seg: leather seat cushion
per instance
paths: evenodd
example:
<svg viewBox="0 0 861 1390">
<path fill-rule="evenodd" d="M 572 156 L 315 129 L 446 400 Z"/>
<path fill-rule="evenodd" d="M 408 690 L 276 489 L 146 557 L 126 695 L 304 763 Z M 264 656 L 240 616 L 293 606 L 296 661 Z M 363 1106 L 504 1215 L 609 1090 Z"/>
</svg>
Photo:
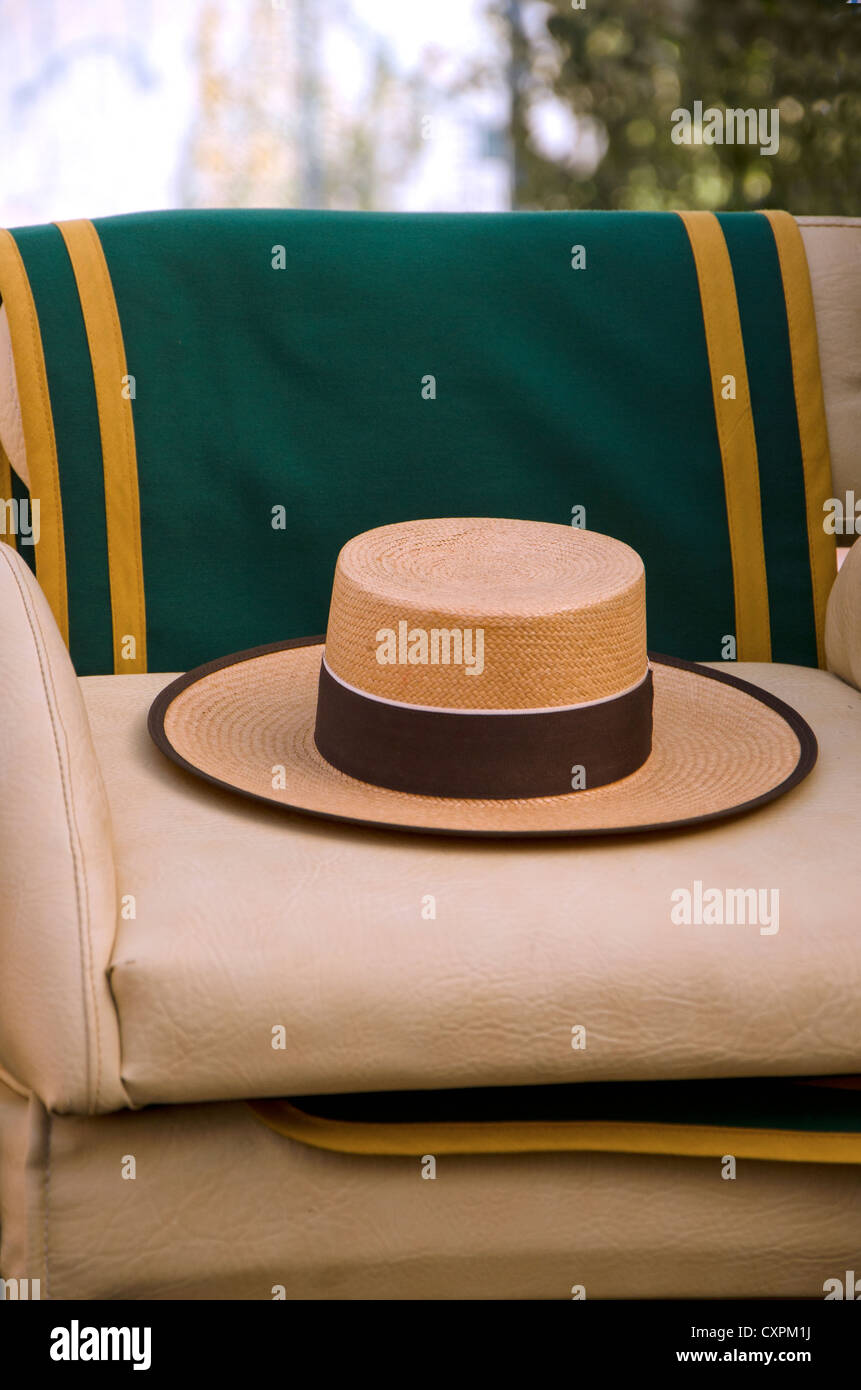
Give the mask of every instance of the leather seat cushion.
<svg viewBox="0 0 861 1390">
<path fill-rule="evenodd" d="M 829 1165 L 740 1162 L 736 1181 L 721 1181 L 719 1160 L 600 1154 L 468 1156 L 439 1159 L 436 1180 L 422 1180 L 420 1160 L 345 1156 L 296 1145 L 261 1125 L 243 1103 L 179 1106 L 93 1117 L 51 1115 L 0 1086 L 0 1265 L 6 1278 L 41 1279 L 41 1296 L 56 1299 L 273 1299 L 278 1285 L 288 1299 L 570 1298 L 572 1286 L 582 1285 L 588 1298 L 678 1298 L 753 1297 L 822 1298 L 824 1282 L 856 1267 L 861 1237 L 861 1168 Z M 136 1159 L 135 1180 L 121 1179 L 126 1154 Z"/>
<path fill-rule="evenodd" d="M 752 815 L 699 831 L 579 842 L 470 842 L 356 829 L 271 811 L 203 785 L 166 761 L 150 742 L 145 725 L 147 707 L 168 676 L 91 677 L 81 682 L 113 819 L 118 896 L 124 905 L 109 973 L 119 1017 L 123 1084 L 134 1105 L 353 1091 L 528 1084 L 544 1082 L 861 1071 L 859 894 L 861 819 L 861 694 L 829 673 L 806 668 L 739 665 L 737 671 L 791 702 L 810 721 L 820 741 L 820 762 L 800 788 Z M 778 891 L 778 931 L 763 935 L 759 925 L 680 925 L 671 920 L 675 889 L 693 891 L 696 880 L 707 887 Z M 572 1027 L 586 1028 L 586 1048 L 572 1049 Z"/>
</svg>

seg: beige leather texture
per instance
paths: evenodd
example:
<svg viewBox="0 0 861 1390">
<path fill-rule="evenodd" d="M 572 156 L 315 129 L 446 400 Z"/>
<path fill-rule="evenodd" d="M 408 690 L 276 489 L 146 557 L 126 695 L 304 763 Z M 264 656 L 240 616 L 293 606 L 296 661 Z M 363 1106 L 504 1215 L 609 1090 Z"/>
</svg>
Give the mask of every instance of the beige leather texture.
<svg viewBox="0 0 861 1390">
<path fill-rule="evenodd" d="M 825 640 L 828 669 L 861 691 L 861 543 L 856 542 L 849 550 L 832 587 L 827 606 Z"/>
<path fill-rule="evenodd" d="M 77 679 L 47 603 L 26 564 L 10 547 L 0 543 L 0 853 L 0 1070 L 34 1091 L 50 1106 L 84 1113 L 113 1109 L 128 1103 L 119 1080 L 118 1029 L 106 975 L 115 933 L 115 880 L 108 804 Z"/>
<path fill-rule="evenodd" d="M 820 762 L 800 788 L 752 815 L 693 832 L 586 841 L 472 842 L 350 828 L 259 807 L 199 782 L 168 762 L 150 742 L 145 725 L 148 704 L 169 676 L 90 677 L 81 682 L 108 793 L 115 832 L 118 895 L 131 895 L 135 916 L 121 920 L 110 976 L 121 1019 L 123 1080 L 134 1105 L 341 1091 L 614 1079 L 861 1071 L 861 938 L 858 931 L 861 824 L 861 695 L 826 671 L 742 663 L 733 669 L 791 702 L 811 723 L 820 741 Z M 696 880 L 711 888 L 779 892 L 777 932 L 762 923 L 682 926 L 671 921 L 674 889 L 694 890 Z M 573 1026 L 587 1029 L 586 1050 L 571 1050 Z"/>
<path fill-rule="evenodd" d="M 843 498 L 849 489 L 861 494 L 861 334 L 861 218 L 835 217 L 798 217 L 798 221 L 807 256 L 813 294 L 835 495 Z"/>
<path fill-rule="evenodd" d="M 29 487 L 29 475 L 27 465 L 25 444 L 7 311 L 0 301 L 0 443 L 10 463 L 24 483 Z"/>
<path fill-rule="evenodd" d="M 43 1299 L 272 1299 L 281 1288 L 287 1299 L 569 1299 L 573 1285 L 583 1285 L 587 1298 L 744 1297 L 822 1298 L 824 1281 L 855 1269 L 861 1244 L 861 1168 L 739 1161 L 736 1180 L 722 1181 L 719 1160 L 588 1154 L 439 1158 L 435 1180 L 422 1180 L 419 1160 L 347 1157 L 295 1145 L 262 1126 L 243 1104 L 168 1107 L 94 1118 L 52 1117 L 0 1087 L 0 1174 L 15 1173 L 19 1194 L 0 1186 L 1 1264 L 5 1278 L 41 1278 Z M 135 1178 L 122 1178 L 128 1155 L 135 1159 Z M 19 1157 L 26 1149 L 30 1160 L 22 1173 Z"/>
</svg>

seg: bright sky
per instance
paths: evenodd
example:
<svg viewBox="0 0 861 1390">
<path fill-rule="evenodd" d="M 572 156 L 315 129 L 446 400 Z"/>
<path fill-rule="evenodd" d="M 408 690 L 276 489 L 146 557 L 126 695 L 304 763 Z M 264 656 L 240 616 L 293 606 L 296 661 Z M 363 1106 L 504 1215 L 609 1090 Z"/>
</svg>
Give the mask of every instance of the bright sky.
<svg viewBox="0 0 861 1390">
<path fill-rule="evenodd" d="M 221 17 L 221 52 L 235 41 L 237 50 L 258 0 L 65 0 L 0 0 L 0 226 L 179 205 L 182 196 L 179 175 L 200 96 L 193 50 L 201 16 L 207 10 Z M 442 55 L 427 97 L 434 133 L 388 195 L 391 206 L 415 209 L 505 208 L 509 178 L 503 161 L 483 154 L 481 124 L 500 126 L 506 112 L 502 90 L 456 102 L 441 98 L 441 86 L 474 59 L 500 63 L 499 38 L 482 18 L 487 0 L 293 0 L 270 0 L 271 8 L 286 26 L 285 52 L 295 52 L 295 4 L 304 3 L 322 25 L 322 76 L 334 102 L 346 112 L 361 113 L 374 48 L 381 44 L 404 75 L 416 68 L 429 48 Z"/>
</svg>

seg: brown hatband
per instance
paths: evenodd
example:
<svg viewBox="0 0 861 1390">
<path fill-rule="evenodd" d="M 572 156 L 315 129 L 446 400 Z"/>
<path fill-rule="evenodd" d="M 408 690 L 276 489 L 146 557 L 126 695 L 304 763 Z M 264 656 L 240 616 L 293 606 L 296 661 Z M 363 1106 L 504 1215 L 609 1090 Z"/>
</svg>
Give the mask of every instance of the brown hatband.
<svg viewBox="0 0 861 1390">
<path fill-rule="evenodd" d="M 318 751 L 330 764 L 353 778 L 392 790 L 437 797 L 505 799 L 553 796 L 594 788 L 621 780 L 641 767 L 651 752 L 653 687 L 651 669 L 637 686 L 611 699 L 566 708 L 537 711 L 464 711 L 411 706 L 369 697 L 334 677 L 323 661 L 321 665 L 314 739 Z"/>
</svg>

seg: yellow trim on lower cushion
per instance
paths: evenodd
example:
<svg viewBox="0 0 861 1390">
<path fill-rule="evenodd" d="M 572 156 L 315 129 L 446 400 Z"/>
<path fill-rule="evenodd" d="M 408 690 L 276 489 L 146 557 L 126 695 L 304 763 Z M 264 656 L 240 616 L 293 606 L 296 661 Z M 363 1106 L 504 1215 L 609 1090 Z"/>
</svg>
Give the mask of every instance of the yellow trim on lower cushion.
<svg viewBox="0 0 861 1390">
<path fill-rule="evenodd" d="M 10 462 L 3 446 L 2 440 L 0 440 L 0 508 L 3 508 L 3 531 L 0 535 L 0 540 L 12 548 L 17 549 L 16 539 L 14 530 L 7 530 L 5 526 L 5 519 L 9 515 L 5 505 L 12 497 L 12 472 Z"/>
<path fill-rule="evenodd" d="M 30 479 L 30 496 L 40 504 L 40 538 L 34 548 L 37 578 L 67 646 L 69 638 L 65 544 L 58 462 L 44 354 L 35 303 L 21 255 L 12 234 L 0 228 L 0 298 L 6 306 L 15 367 Z"/>
<path fill-rule="evenodd" d="M 734 587 L 737 658 L 743 661 L 771 661 L 770 625 L 756 440 L 735 284 L 728 249 L 718 220 L 712 212 L 679 212 L 691 245 L 697 273 L 711 378 L 716 423 L 722 459 Z M 722 398 L 722 379 L 729 375 L 735 378 L 735 400 Z"/>
<path fill-rule="evenodd" d="M 125 383 L 127 368 L 120 322 L 107 263 L 94 225 L 85 219 L 56 223 L 65 241 L 77 285 L 91 359 L 99 423 L 103 461 L 107 543 L 112 616 L 114 673 L 138 673 L 147 671 L 146 622 L 136 450 L 132 408 Z M 130 637 L 134 638 L 134 656 L 123 656 Z"/>
<path fill-rule="evenodd" d="M 308 1114 L 285 1100 L 245 1102 L 269 1128 L 290 1139 L 312 1147 L 358 1155 L 421 1156 L 428 1154 L 494 1154 L 591 1151 L 720 1158 L 728 1154 L 744 1159 L 845 1164 L 861 1163 L 861 1134 L 745 1128 L 735 1127 L 599 1121 L 372 1123 L 335 1120 Z"/>
<path fill-rule="evenodd" d="M 819 668 L 826 666 L 824 635 L 827 600 L 837 572 L 835 535 L 826 533 L 824 525 L 824 505 L 831 494 L 832 476 L 813 298 L 807 259 L 801 234 L 795 219 L 788 212 L 765 210 L 764 214 L 770 223 L 777 249 L 785 297 L 797 416 L 803 466 L 812 588 Z"/>
</svg>

